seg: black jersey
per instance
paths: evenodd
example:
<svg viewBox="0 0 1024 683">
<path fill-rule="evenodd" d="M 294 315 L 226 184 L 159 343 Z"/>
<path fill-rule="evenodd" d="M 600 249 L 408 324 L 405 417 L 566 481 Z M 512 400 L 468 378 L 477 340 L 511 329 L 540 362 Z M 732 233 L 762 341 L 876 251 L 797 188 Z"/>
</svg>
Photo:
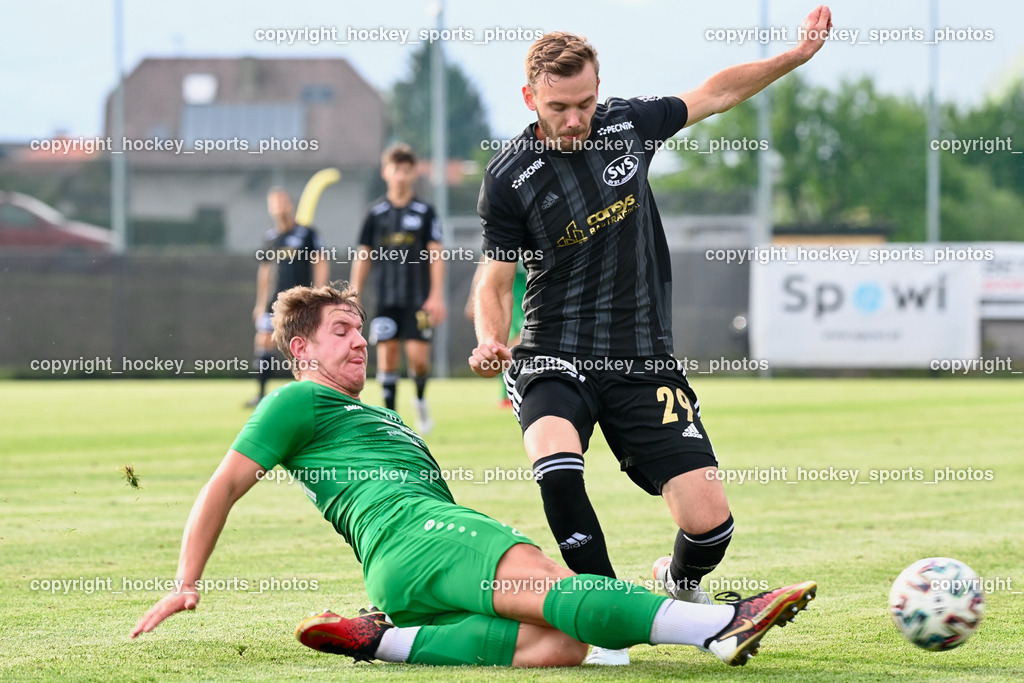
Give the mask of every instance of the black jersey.
<svg viewBox="0 0 1024 683">
<path fill-rule="evenodd" d="M 529 273 L 524 305 L 527 320 L 520 337 L 525 348 L 583 355 L 626 357 L 672 353 L 673 347 L 671 324 L 671 270 L 666 238 L 647 178 L 649 165 L 659 145 L 686 125 L 687 107 L 678 97 L 645 97 L 630 99 L 611 98 L 598 106 L 591 122 L 591 132 L 580 151 L 564 153 L 547 147 L 537 139 L 533 123 L 487 164 L 478 206 L 483 226 L 484 254 L 501 261 L 523 260 Z"/>
<path fill-rule="evenodd" d="M 370 248 L 375 281 L 378 307 L 406 307 L 419 308 L 426 300 L 430 291 L 430 265 L 428 243 L 441 241 L 441 226 L 434 210 L 430 205 L 416 198 L 403 207 L 396 207 L 384 196 L 371 207 L 364 222 L 359 243 Z"/>
<path fill-rule="evenodd" d="M 277 295 L 281 292 L 296 286 L 313 286 L 312 264 L 321 258 L 325 258 L 323 242 L 314 228 L 295 224 L 289 231 L 281 232 L 273 228 L 267 231 L 262 252 L 263 256 L 261 260 L 276 263 L 276 283 L 267 303 L 267 312 L 270 312 Z"/>
</svg>

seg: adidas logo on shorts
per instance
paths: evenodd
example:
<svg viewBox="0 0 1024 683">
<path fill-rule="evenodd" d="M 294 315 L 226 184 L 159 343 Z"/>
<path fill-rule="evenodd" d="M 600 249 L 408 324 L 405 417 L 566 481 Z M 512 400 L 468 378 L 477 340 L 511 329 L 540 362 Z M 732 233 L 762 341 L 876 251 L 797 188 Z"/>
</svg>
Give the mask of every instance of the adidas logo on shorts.
<svg viewBox="0 0 1024 683">
<path fill-rule="evenodd" d="M 695 425 L 691 423 L 681 434 L 684 437 L 688 437 L 692 438 L 703 439 L 703 437 Z"/>
</svg>

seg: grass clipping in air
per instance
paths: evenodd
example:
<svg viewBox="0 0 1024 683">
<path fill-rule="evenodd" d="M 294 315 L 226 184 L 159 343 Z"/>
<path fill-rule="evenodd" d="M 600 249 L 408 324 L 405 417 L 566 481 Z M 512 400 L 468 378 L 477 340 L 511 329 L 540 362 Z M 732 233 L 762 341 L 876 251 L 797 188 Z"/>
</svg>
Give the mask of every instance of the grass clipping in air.
<svg viewBox="0 0 1024 683">
<path fill-rule="evenodd" d="M 134 466 L 130 464 L 125 464 L 118 469 L 123 475 L 128 485 L 134 489 L 141 489 L 142 487 L 139 482 L 139 479 L 134 470 Z"/>
</svg>

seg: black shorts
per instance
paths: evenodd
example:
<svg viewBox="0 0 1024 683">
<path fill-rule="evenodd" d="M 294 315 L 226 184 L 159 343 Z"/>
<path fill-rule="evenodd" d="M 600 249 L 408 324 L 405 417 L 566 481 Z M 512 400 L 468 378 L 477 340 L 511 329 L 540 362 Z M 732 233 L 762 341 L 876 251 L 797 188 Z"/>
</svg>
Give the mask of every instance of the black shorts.
<svg viewBox="0 0 1024 683">
<path fill-rule="evenodd" d="M 368 343 L 374 345 L 380 342 L 396 339 L 401 340 L 431 341 L 433 333 L 427 313 L 418 308 L 408 307 L 390 307 L 380 309 L 376 317 L 371 320 Z"/>
<path fill-rule="evenodd" d="M 700 468 L 719 465 L 712 444 L 701 422 L 699 403 L 686 378 L 685 370 L 670 356 L 635 358 L 609 358 L 541 353 L 517 347 L 513 353 L 513 364 L 505 374 L 505 381 L 517 420 L 524 431 L 541 416 L 557 416 L 571 421 L 579 433 L 583 451 L 587 450 L 594 425 L 598 423 L 619 464 L 635 483 L 652 495 L 660 495 L 662 487 L 673 477 Z"/>
</svg>

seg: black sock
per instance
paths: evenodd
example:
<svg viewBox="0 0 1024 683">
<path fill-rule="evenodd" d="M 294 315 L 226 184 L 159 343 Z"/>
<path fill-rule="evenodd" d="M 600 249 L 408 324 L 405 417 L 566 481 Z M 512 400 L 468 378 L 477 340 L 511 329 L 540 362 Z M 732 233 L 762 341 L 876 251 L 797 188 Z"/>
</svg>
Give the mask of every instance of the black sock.
<svg viewBox="0 0 1024 683">
<path fill-rule="evenodd" d="M 716 568 L 723 558 L 731 539 L 734 528 L 734 521 L 731 513 L 727 520 L 720 525 L 703 534 L 690 535 L 681 530 L 677 534 L 670 569 L 671 578 L 689 588 L 699 585 L 702 578 Z"/>
<path fill-rule="evenodd" d="M 425 390 L 428 378 L 429 375 L 425 373 L 421 375 L 411 374 L 410 372 L 410 376 L 414 381 L 416 389 L 417 399 L 423 400 L 425 394 Z"/>
<path fill-rule="evenodd" d="M 259 391 L 259 397 L 264 397 L 266 390 L 266 386 L 272 374 L 271 370 L 273 355 L 271 352 L 262 352 L 257 359 Z"/>
<path fill-rule="evenodd" d="M 396 400 L 396 388 L 398 377 L 397 373 L 391 372 L 382 372 L 377 374 L 377 379 L 381 384 L 385 407 L 391 410 L 395 410 Z"/>
<path fill-rule="evenodd" d="M 533 464 L 535 478 L 540 488 L 545 514 L 566 565 L 577 574 L 593 574 L 610 577 L 616 577 L 608 555 L 605 539 L 595 512 L 585 490 L 583 474 L 584 464 L 581 454 L 563 452 L 540 458 Z"/>
</svg>

